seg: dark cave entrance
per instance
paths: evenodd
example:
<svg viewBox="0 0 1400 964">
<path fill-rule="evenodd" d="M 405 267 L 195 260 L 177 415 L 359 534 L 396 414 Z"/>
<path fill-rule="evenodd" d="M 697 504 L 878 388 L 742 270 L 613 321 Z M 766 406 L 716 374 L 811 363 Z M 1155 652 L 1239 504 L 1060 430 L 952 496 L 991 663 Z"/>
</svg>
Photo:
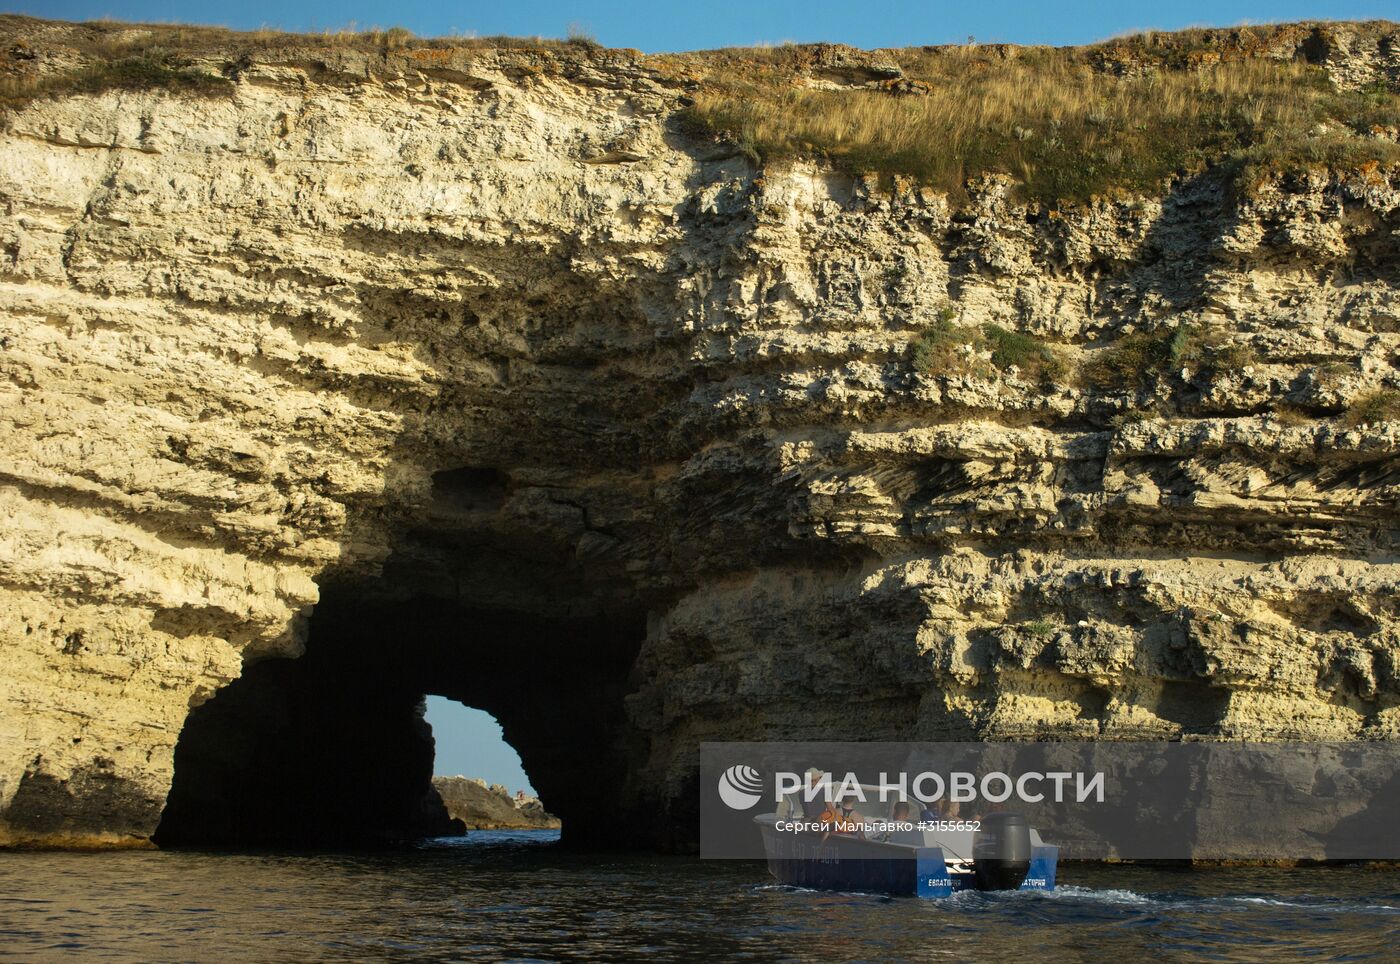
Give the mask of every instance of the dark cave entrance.
<svg viewBox="0 0 1400 964">
<path fill-rule="evenodd" d="M 563 821 L 562 843 L 574 846 L 636 846 L 636 839 L 622 840 L 629 753 L 623 708 L 631 670 L 645 631 L 645 618 L 635 613 L 567 619 L 467 608 L 439 599 L 384 600 L 353 586 L 326 590 L 313 616 L 305 654 L 297 659 L 269 659 L 247 666 L 241 677 L 189 713 L 176 749 L 173 784 L 154 840 L 161 846 L 334 848 L 390 845 L 450 832 L 445 810 L 431 788 L 435 743 L 423 715 L 424 694 L 439 695 L 485 711 L 497 719 L 547 808 Z"/>
</svg>

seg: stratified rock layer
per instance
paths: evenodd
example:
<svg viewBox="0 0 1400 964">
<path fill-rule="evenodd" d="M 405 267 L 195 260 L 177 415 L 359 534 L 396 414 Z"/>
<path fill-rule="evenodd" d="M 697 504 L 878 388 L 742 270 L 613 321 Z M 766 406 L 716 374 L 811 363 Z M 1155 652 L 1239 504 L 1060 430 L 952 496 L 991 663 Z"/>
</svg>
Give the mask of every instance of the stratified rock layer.
<svg viewBox="0 0 1400 964">
<path fill-rule="evenodd" d="M 297 658 L 333 590 L 353 647 L 326 628 L 316 652 L 328 665 L 353 649 L 355 687 L 392 677 L 394 716 L 409 733 L 420 694 L 439 692 L 495 712 L 567 832 L 601 840 L 629 814 L 653 844 L 685 847 L 691 839 L 697 742 L 723 738 L 1395 738 L 1400 735 L 1396 531 L 1400 424 L 1342 421 L 1348 402 L 1400 383 L 1400 174 L 1381 170 L 1285 177 L 1238 196 L 1208 176 L 1179 181 L 1163 197 L 1109 200 L 1058 212 L 1021 208 L 993 178 L 960 210 L 929 191 L 886 188 L 804 164 L 762 171 L 734 149 L 693 139 L 676 120 L 682 90 L 639 55 L 481 49 L 379 56 L 303 49 L 242 64 L 228 97 L 116 91 L 41 100 L 8 116 L 0 151 L 0 843 L 145 843 L 160 821 L 186 716 L 257 662 Z M 1170 372 L 1153 387 L 1046 388 L 1014 371 L 914 372 L 906 356 L 910 339 L 952 311 L 963 326 L 995 321 L 1088 362 L 1126 333 L 1189 324 L 1249 348 L 1250 365 Z M 262 746 L 317 702 L 304 681 L 247 702 Z M 189 755 L 233 774 L 257 769 L 260 753 L 233 723 Z M 1338 78 L 1377 72 L 1364 56 L 1330 64 Z M 357 713 L 353 688 L 323 705 Z"/>
</svg>

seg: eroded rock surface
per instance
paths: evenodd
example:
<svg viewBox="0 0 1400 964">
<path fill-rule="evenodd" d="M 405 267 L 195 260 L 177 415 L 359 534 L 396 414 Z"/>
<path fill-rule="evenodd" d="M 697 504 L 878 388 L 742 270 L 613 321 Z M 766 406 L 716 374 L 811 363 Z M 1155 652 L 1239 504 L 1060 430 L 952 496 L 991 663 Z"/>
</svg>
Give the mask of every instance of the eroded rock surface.
<svg viewBox="0 0 1400 964">
<path fill-rule="evenodd" d="M 433 778 L 433 786 L 441 798 L 451 818 L 462 822 L 467 830 L 558 829 L 561 821 L 545 811 L 538 798 L 530 797 L 518 801 L 501 785 L 488 785 L 480 779 L 460 776 L 438 776 Z"/>
<path fill-rule="evenodd" d="M 356 644 L 355 685 L 392 675 L 396 721 L 427 691 L 469 700 L 496 713 L 568 834 L 637 814 L 653 844 L 688 845 L 697 746 L 703 739 L 1180 738 L 1328 739 L 1400 737 L 1400 605 L 1396 598 L 1400 423 L 1343 420 L 1349 403 L 1400 384 L 1400 172 L 1379 170 L 1283 177 L 1239 197 L 1208 176 L 1181 180 L 1163 197 L 1105 200 L 1062 212 L 1022 208 L 992 179 L 960 210 L 933 192 L 880 186 L 804 164 L 762 171 L 734 149 L 690 137 L 676 120 L 684 90 L 645 58 L 623 52 L 569 56 L 483 48 L 439 58 L 292 53 L 242 65 L 228 97 L 113 91 L 40 100 L 6 118 L 0 153 L 0 843 L 145 843 L 159 822 L 185 717 L 257 663 L 298 657 L 327 590 L 354 601 L 348 626 L 384 618 L 376 646 Z M 1250 350 L 1247 366 L 1173 371 L 1152 385 L 1047 387 L 1015 371 L 915 372 L 909 341 L 951 312 L 963 326 L 991 322 L 1035 336 L 1082 364 L 1130 333 L 1190 324 Z M 1395 66 L 1362 48 L 1340 79 L 1371 82 Z M 257 764 L 233 728 L 209 746 Z M 262 701 L 256 716 L 277 722 L 287 704 Z"/>
</svg>

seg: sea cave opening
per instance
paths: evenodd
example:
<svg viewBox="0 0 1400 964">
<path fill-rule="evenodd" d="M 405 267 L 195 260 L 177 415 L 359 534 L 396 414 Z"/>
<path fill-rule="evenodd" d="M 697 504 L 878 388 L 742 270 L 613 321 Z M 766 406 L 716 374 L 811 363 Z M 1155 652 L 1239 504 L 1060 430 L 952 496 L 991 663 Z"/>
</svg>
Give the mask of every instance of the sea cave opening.
<svg viewBox="0 0 1400 964">
<path fill-rule="evenodd" d="M 538 831 L 542 842 L 556 837 L 560 821 L 546 810 L 517 751 L 506 739 L 502 725 L 487 712 L 440 696 L 430 695 L 425 699 L 425 716 L 434 738 L 434 767 L 433 786 L 452 820 L 462 822 L 462 831 Z"/>
<path fill-rule="evenodd" d="M 636 841 L 620 839 L 618 813 L 625 808 L 629 750 L 623 703 L 645 626 L 644 617 L 631 612 L 569 617 L 473 608 L 442 597 L 376 593 L 359 584 L 325 588 L 313 615 L 304 654 L 296 659 L 272 658 L 246 664 L 243 674 L 190 712 L 175 750 L 173 782 L 154 841 L 162 847 L 333 848 L 391 845 L 454 832 L 447 811 L 433 785 L 436 753 L 425 698 L 438 697 L 483 711 L 499 722 L 506 742 L 517 751 L 531 788 L 563 824 L 561 842 L 567 846 L 635 847 Z"/>
<path fill-rule="evenodd" d="M 507 741 L 499 721 L 485 711 L 437 695 L 428 695 L 425 700 L 426 705 L 425 718 L 433 731 L 435 746 L 434 777 L 465 776 L 484 779 L 490 784 L 500 785 L 513 792 L 522 791 L 532 796 L 536 794 L 517 751 Z"/>
</svg>

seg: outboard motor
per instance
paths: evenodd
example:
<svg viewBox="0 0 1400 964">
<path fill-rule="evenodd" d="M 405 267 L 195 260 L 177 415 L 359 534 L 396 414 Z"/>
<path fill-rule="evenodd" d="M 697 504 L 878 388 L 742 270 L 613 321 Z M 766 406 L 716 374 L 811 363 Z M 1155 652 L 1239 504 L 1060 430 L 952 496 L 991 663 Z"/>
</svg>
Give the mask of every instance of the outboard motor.
<svg viewBox="0 0 1400 964">
<path fill-rule="evenodd" d="M 973 857 L 976 887 L 979 891 L 1018 889 L 1029 871 L 1031 855 L 1030 828 L 1022 815 L 1010 813 L 992 813 L 983 818 L 973 844 Z"/>
</svg>

